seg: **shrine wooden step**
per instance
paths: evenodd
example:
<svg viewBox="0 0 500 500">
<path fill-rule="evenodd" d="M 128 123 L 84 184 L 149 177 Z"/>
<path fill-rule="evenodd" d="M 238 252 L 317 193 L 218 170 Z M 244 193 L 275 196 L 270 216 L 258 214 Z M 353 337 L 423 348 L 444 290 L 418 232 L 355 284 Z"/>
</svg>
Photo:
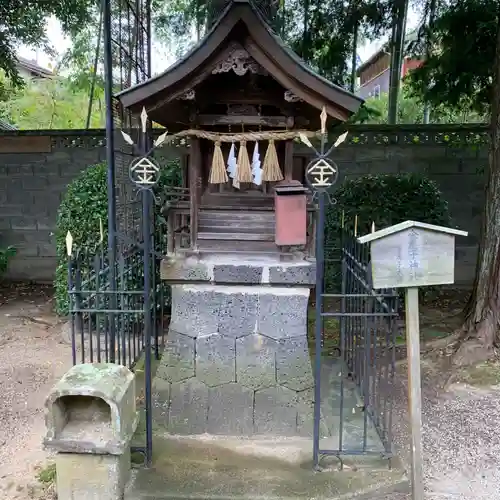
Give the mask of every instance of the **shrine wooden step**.
<svg viewBox="0 0 500 500">
<path fill-rule="evenodd" d="M 275 225 L 273 224 L 268 225 L 260 224 L 247 224 L 239 226 L 223 224 L 214 224 L 212 223 L 208 224 L 204 223 L 199 225 L 198 232 L 206 232 L 225 233 L 232 232 L 236 236 L 241 233 L 252 233 L 271 234 L 275 235 Z"/>
<path fill-rule="evenodd" d="M 198 240 L 227 240 L 231 241 L 234 240 L 257 241 L 265 241 L 274 242 L 275 238 L 275 233 L 265 233 L 245 232 L 242 231 L 238 232 L 231 231 L 229 232 L 206 232 L 198 231 Z M 229 227 L 225 230 L 228 231 Z"/>
<path fill-rule="evenodd" d="M 251 212 L 239 211 L 235 212 L 226 210 L 209 210 L 201 209 L 199 215 L 200 221 L 205 220 L 238 221 L 242 220 L 247 221 L 258 221 L 275 222 L 275 216 L 274 212 L 264 212 L 266 211 L 258 212 L 259 211 Z"/>
<path fill-rule="evenodd" d="M 280 254 L 279 248 L 275 244 L 274 242 L 260 241 L 245 241 L 231 240 L 227 241 L 203 239 L 203 240 L 198 239 L 197 243 L 199 252 L 204 253 L 217 253 L 226 254 L 231 253 L 254 254 L 265 254 L 275 256 Z"/>
</svg>

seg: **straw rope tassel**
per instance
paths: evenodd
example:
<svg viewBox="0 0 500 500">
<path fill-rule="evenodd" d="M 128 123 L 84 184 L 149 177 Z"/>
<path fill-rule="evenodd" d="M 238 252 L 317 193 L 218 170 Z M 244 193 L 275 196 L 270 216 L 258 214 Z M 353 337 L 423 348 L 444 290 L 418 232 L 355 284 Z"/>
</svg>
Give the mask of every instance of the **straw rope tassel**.
<svg viewBox="0 0 500 500">
<path fill-rule="evenodd" d="M 246 141 L 243 140 L 240 142 L 240 146 L 238 154 L 236 179 L 240 183 L 252 183 L 253 179 L 249 157 L 246 145 Z"/>
<path fill-rule="evenodd" d="M 272 182 L 284 180 L 279 163 L 276 149 L 275 144 L 273 139 L 270 139 L 263 163 L 262 180 L 267 182 L 271 181 Z"/>
<path fill-rule="evenodd" d="M 225 184 L 228 180 L 228 176 L 227 174 L 220 141 L 216 141 L 215 143 L 211 169 L 210 173 L 209 182 L 211 184 Z"/>
</svg>

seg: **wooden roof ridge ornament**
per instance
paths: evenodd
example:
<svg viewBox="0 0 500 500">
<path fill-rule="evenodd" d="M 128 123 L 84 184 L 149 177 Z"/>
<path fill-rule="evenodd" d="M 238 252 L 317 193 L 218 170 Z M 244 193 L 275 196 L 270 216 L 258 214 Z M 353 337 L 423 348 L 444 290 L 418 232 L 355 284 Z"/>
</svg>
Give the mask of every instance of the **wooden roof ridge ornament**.
<svg viewBox="0 0 500 500">
<path fill-rule="evenodd" d="M 286 90 L 284 93 L 284 100 L 287 102 L 292 102 L 290 103 L 302 101 L 301 100 L 301 99 L 293 93 L 294 92 L 290 90 Z"/>
<path fill-rule="evenodd" d="M 370 243 L 370 252 L 372 287 L 380 297 L 389 296 L 391 289 L 405 288 L 405 311 L 408 375 L 409 410 L 411 429 L 411 469 L 412 499 L 417 500 L 424 500 L 423 476 L 421 396 L 419 309 L 419 287 L 454 283 L 455 236 L 468 236 L 466 231 L 408 220 L 358 238 L 359 243 Z"/>
<path fill-rule="evenodd" d="M 179 97 L 212 76 L 212 72 L 231 71 L 241 74 L 263 70 L 283 88 L 283 92 L 288 91 L 295 96 L 292 100 L 299 99 L 301 105 L 320 110 L 324 107 L 327 115 L 333 119 L 341 122 L 345 121 L 358 110 L 363 100 L 346 90 L 325 79 L 313 70 L 278 37 L 249 0 L 232 0 L 208 33 L 188 54 L 162 73 L 146 81 L 118 93 L 117 97 L 123 107 L 137 113 L 145 106 L 151 119 L 160 124 L 171 129 L 179 124 L 180 119 L 171 112 L 175 105 L 179 106 Z M 319 129 L 319 124 L 315 123 L 310 127 Z"/>
<path fill-rule="evenodd" d="M 225 59 L 219 61 L 212 71 L 212 74 L 226 73 L 232 71 L 237 75 L 242 76 L 249 72 L 255 74 L 267 74 L 242 46 L 238 43 L 234 42 L 231 46 L 230 52 Z"/>
</svg>

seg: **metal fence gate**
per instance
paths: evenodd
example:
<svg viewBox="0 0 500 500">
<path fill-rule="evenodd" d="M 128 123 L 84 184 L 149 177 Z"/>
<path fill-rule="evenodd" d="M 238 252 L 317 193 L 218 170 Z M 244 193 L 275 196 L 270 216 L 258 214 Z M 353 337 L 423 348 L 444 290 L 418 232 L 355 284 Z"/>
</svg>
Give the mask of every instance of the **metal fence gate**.
<svg viewBox="0 0 500 500">
<path fill-rule="evenodd" d="M 329 243 L 338 242 L 338 260 L 326 262 L 325 233 L 327 206 L 336 202 L 330 195 L 330 189 L 338 179 L 338 167 L 330 157 L 335 148 L 346 139 L 347 132 L 341 134 L 331 146 L 327 147 L 326 111 L 321 112 L 321 140 L 319 149 L 305 141 L 314 150 L 314 157 L 306 168 L 306 179 L 312 191 L 317 207 L 315 251 L 316 255 L 315 330 L 315 374 L 313 460 L 315 468 L 320 468 L 320 458 L 324 456 L 377 455 L 390 459 L 392 454 L 392 401 L 398 308 L 396 290 L 374 290 L 372 286 L 369 247 L 359 243 L 356 237 L 357 220 L 352 232 L 345 227 L 343 213 L 337 234 L 333 234 L 329 218 Z M 325 271 L 330 272 L 328 285 L 332 286 L 331 272 L 340 278 L 340 290 L 325 292 Z M 328 331 L 328 339 L 325 338 L 325 321 L 333 322 Z"/>
<path fill-rule="evenodd" d="M 392 402 L 398 310 L 398 293 L 394 290 L 374 290 L 371 285 L 369 246 L 360 244 L 351 228 L 341 228 L 338 260 L 330 263 L 326 257 L 323 233 L 325 217 L 325 194 L 320 193 L 319 197 L 316 257 L 317 271 L 315 325 L 315 382 L 314 440 L 313 451 L 315 467 L 319 467 L 321 456 L 328 456 L 373 455 L 390 459 L 392 455 Z M 336 293 L 325 293 L 325 265 L 338 269 L 340 288 Z M 338 336 L 333 341 L 325 338 L 325 324 L 332 321 L 338 330 Z M 331 404 L 333 392 L 337 404 Z M 333 424 L 324 425 L 328 417 Z"/>
</svg>

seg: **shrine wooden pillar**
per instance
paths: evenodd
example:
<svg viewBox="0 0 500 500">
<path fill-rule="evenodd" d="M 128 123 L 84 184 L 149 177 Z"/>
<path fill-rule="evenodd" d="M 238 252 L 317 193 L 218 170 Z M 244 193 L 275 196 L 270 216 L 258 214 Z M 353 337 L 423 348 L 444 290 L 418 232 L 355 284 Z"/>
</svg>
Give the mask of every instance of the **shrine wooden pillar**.
<svg viewBox="0 0 500 500">
<path fill-rule="evenodd" d="M 293 153 L 294 147 L 293 140 L 287 140 L 285 143 L 284 167 L 284 180 L 290 182 L 293 178 Z"/>
<path fill-rule="evenodd" d="M 188 171 L 189 184 L 190 206 L 190 237 L 191 249 L 194 250 L 197 248 L 198 221 L 201 197 L 201 166 L 202 160 L 200 139 L 196 138 L 192 138 L 190 142 L 190 153 Z"/>
</svg>

